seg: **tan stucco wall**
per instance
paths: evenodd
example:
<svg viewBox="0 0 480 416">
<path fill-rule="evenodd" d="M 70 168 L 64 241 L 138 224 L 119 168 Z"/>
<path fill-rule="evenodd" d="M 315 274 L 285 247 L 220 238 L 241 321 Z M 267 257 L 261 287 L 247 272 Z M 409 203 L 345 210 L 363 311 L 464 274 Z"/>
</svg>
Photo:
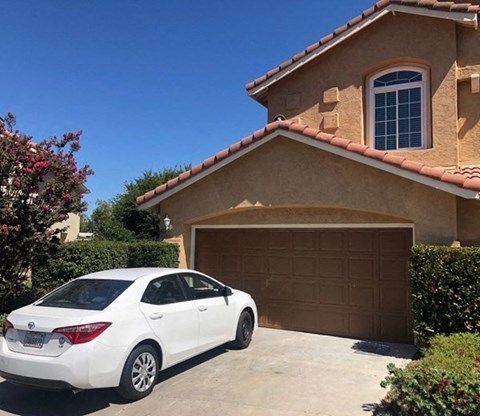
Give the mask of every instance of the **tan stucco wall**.
<svg viewBox="0 0 480 416">
<path fill-rule="evenodd" d="M 368 76 L 391 65 L 417 64 L 430 70 L 432 149 L 397 153 L 410 159 L 421 161 L 431 166 L 453 166 L 457 164 L 457 93 L 456 70 L 456 25 L 453 21 L 396 13 L 387 15 L 327 52 L 270 87 L 268 93 L 268 118 L 271 122 L 276 114 L 283 114 L 289 119 L 301 119 L 304 124 L 324 130 L 324 115 L 339 113 L 339 128 L 329 131 L 339 136 L 368 144 L 365 134 L 366 125 L 364 92 Z M 333 87 L 338 87 L 340 101 L 335 104 L 323 104 L 323 91 Z M 287 97 L 296 94 L 299 99 L 299 107 L 291 109 L 287 108 Z"/>
<path fill-rule="evenodd" d="M 80 216 L 77 214 L 69 214 L 66 220 L 60 223 L 55 223 L 52 227 L 54 230 L 66 227 L 68 228 L 62 234 L 62 242 L 68 242 L 76 240 L 80 231 Z"/>
<path fill-rule="evenodd" d="M 459 198 L 457 203 L 458 223 L 458 239 L 463 246 L 471 245 L 480 246 L 480 201 L 474 200 L 465 200 Z"/>
<path fill-rule="evenodd" d="M 403 223 L 407 222 L 415 224 L 415 239 L 417 243 L 449 244 L 457 239 L 456 218 L 456 200 L 454 196 L 353 161 L 280 137 L 278 137 L 170 197 L 161 203 L 161 213 L 168 213 L 175 227 L 169 235 L 182 245 L 181 266 L 187 265 L 190 253 L 191 226 L 199 224 L 234 224 L 261 224 L 266 223 L 297 224 L 309 224 Z"/>
<path fill-rule="evenodd" d="M 459 161 L 459 165 L 480 164 L 480 93 L 472 93 L 469 77 L 473 74 L 480 74 L 480 31 L 458 26 L 457 31 L 457 75 L 459 79 L 458 90 L 458 119 Z"/>
</svg>

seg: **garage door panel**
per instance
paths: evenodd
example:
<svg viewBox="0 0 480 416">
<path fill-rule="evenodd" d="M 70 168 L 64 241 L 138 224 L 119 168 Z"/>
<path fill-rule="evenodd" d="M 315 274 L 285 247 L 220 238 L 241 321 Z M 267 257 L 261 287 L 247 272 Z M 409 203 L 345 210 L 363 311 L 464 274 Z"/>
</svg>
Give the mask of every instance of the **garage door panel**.
<svg viewBox="0 0 480 416">
<path fill-rule="evenodd" d="M 348 334 L 348 315 L 345 311 L 339 310 L 331 310 L 320 308 L 316 315 L 318 320 L 318 328 L 319 332 L 331 334 L 346 335 Z"/>
<path fill-rule="evenodd" d="M 347 244 L 346 233 L 343 231 L 325 231 L 321 232 L 317 232 L 318 236 L 318 248 L 319 252 L 328 252 L 333 251 L 344 252 L 347 248 Z"/>
<path fill-rule="evenodd" d="M 242 280 L 241 287 L 238 287 L 239 289 L 251 294 L 255 301 L 259 300 L 260 301 L 264 298 L 263 293 L 265 289 L 265 284 L 262 280 L 252 278 L 255 276 L 247 276 L 249 277 Z"/>
<path fill-rule="evenodd" d="M 268 235 L 264 230 L 245 230 L 242 232 L 243 236 L 243 244 L 244 244 L 243 248 L 246 249 L 250 248 L 251 249 L 267 249 L 269 240 Z"/>
<path fill-rule="evenodd" d="M 360 338 L 372 338 L 376 335 L 375 326 L 375 316 L 370 313 L 359 313 L 351 312 L 349 315 L 349 324 L 348 331 L 352 336 Z"/>
<path fill-rule="evenodd" d="M 242 271 L 242 256 L 238 254 L 224 254 L 220 256 L 221 268 L 221 270 L 225 272 L 236 272 L 238 273 Z"/>
<path fill-rule="evenodd" d="M 358 257 L 354 257 L 349 259 L 349 278 L 353 279 L 370 280 L 374 279 L 376 275 L 376 257 L 366 257 L 362 258 Z"/>
<path fill-rule="evenodd" d="M 376 248 L 376 233 L 373 231 L 359 231 L 353 230 L 348 233 L 348 250 L 351 252 L 374 252 Z"/>
<path fill-rule="evenodd" d="M 413 341 L 407 261 L 412 241 L 411 229 L 338 229 L 257 229 L 237 230 L 231 229 L 197 230 L 196 267 L 231 286 L 251 293 L 257 304 L 260 325 L 278 328 L 290 329 L 367 339 L 408 342 Z"/>
<path fill-rule="evenodd" d="M 380 259 L 380 275 L 383 280 L 387 280 L 404 282 L 408 275 L 407 264 L 405 257 L 385 257 Z"/>
<path fill-rule="evenodd" d="M 317 304 L 318 302 L 318 290 L 316 282 L 292 282 L 292 302 L 312 303 Z"/>
<path fill-rule="evenodd" d="M 349 305 L 355 307 L 371 308 L 375 308 L 375 298 L 376 300 L 375 291 L 375 287 L 359 286 L 349 286 Z"/>
<path fill-rule="evenodd" d="M 291 237 L 291 233 L 288 231 L 272 231 L 268 233 L 268 248 L 271 250 L 291 250 L 292 248 Z"/>
<path fill-rule="evenodd" d="M 293 241 L 293 250 L 311 251 L 315 251 L 317 246 L 316 242 L 317 238 L 317 233 L 314 231 L 298 231 L 300 232 L 293 233 L 292 237 Z"/>
<path fill-rule="evenodd" d="M 293 257 L 293 269 L 292 278 L 313 277 L 317 275 L 317 257 Z"/>
<path fill-rule="evenodd" d="M 409 304 L 408 299 L 408 290 L 404 287 L 400 286 L 396 287 L 389 286 L 379 288 L 379 294 L 380 308 L 385 310 L 394 311 L 404 311 L 408 308 Z"/>
<path fill-rule="evenodd" d="M 325 282 L 320 282 L 319 297 L 320 304 L 342 306 L 347 304 L 347 289 L 346 285 L 342 284 L 337 284 Z"/>
<path fill-rule="evenodd" d="M 235 230 L 228 230 L 220 235 L 222 236 L 218 241 L 220 242 L 222 251 L 231 251 L 235 252 L 242 247 L 242 236 L 237 234 Z"/>
<path fill-rule="evenodd" d="M 345 276 L 347 268 L 346 259 L 342 257 L 334 257 L 330 258 L 318 258 L 318 276 L 326 278 L 334 278 L 343 279 Z"/>
<path fill-rule="evenodd" d="M 243 270 L 246 274 L 255 273 L 261 273 L 265 272 L 265 267 L 264 256 L 262 255 L 253 255 L 247 254 L 243 256 Z"/>
<path fill-rule="evenodd" d="M 203 271 L 208 274 L 210 273 L 214 275 L 221 270 L 219 259 L 219 255 L 215 253 L 211 253 L 201 251 L 201 252 L 197 253 L 198 257 L 202 261 L 198 261 L 197 266 L 198 269 Z"/>
<path fill-rule="evenodd" d="M 395 231 L 382 231 L 379 233 L 380 251 L 383 253 L 393 253 L 404 254 L 410 252 L 411 243 L 408 231 L 400 232 L 397 230 Z"/>
<path fill-rule="evenodd" d="M 318 323 L 316 311 L 316 307 L 297 306 L 292 309 L 292 313 L 290 317 L 293 330 L 294 329 L 306 331 L 313 332 L 317 331 Z"/>
<path fill-rule="evenodd" d="M 291 266 L 292 260 L 290 257 L 282 256 L 273 256 L 269 255 L 267 258 L 268 270 L 268 274 L 273 275 L 284 275 L 291 276 Z"/>
<path fill-rule="evenodd" d="M 285 329 L 292 329 L 293 324 L 291 319 L 292 313 L 292 309 L 282 304 L 266 304 L 266 318 L 269 326 L 276 328 Z"/>
<path fill-rule="evenodd" d="M 265 286 L 264 295 L 265 299 L 269 300 L 278 301 L 289 301 L 291 297 L 291 289 L 289 280 L 284 280 L 269 278 L 266 282 Z"/>
</svg>

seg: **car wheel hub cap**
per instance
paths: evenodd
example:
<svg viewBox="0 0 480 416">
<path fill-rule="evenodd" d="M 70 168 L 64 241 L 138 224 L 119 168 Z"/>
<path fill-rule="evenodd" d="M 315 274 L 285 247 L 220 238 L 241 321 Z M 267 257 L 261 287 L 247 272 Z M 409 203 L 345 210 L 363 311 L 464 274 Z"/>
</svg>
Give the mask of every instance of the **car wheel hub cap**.
<svg viewBox="0 0 480 416">
<path fill-rule="evenodd" d="M 141 353 L 136 359 L 133 365 L 131 374 L 132 378 L 132 383 L 135 389 L 140 392 L 144 392 L 150 388 L 154 382 L 156 373 L 156 363 L 154 357 L 149 353 Z"/>
</svg>

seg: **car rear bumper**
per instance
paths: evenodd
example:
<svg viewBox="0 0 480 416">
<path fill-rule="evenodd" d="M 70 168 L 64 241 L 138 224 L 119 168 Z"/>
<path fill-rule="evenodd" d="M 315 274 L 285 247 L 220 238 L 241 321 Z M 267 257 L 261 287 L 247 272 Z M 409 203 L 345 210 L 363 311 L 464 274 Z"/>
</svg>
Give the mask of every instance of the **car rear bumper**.
<svg viewBox="0 0 480 416">
<path fill-rule="evenodd" d="M 0 376 L 10 382 L 10 383 L 31 388 L 45 390 L 59 391 L 63 390 L 74 389 L 75 387 L 69 384 L 64 381 L 58 380 L 53 380 L 41 379 L 29 377 L 21 376 L 14 374 L 6 373 L 0 370 Z"/>
<path fill-rule="evenodd" d="M 123 349 L 109 347 L 97 342 L 92 342 L 73 346 L 60 356 L 52 357 L 25 354 L 11 351 L 4 338 L 0 336 L 0 375 L 13 383 L 26 385 L 37 388 L 56 389 L 64 389 L 68 388 L 81 389 L 112 387 L 118 386 L 125 359 L 125 353 Z"/>
</svg>

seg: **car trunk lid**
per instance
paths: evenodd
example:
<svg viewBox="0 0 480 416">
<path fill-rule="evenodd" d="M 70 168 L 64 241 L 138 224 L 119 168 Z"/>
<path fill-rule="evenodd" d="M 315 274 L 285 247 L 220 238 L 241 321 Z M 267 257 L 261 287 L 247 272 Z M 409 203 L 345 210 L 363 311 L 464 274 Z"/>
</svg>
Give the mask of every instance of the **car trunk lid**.
<svg viewBox="0 0 480 416">
<path fill-rule="evenodd" d="M 62 354 L 70 348 L 72 344 L 64 334 L 52 332 L 57 328 L 96 322 L 100 320 L 99 316 L 101 311 L 84 310 L 46 307 L 33 305 L 30 305 L 12 312 L 8 317 L 8 319 L 14 327 L 10 329 L 4 335 L 9 349 L 15 352 L 32 355 L 47 356 L 58 356 Z"/>
</svg>

